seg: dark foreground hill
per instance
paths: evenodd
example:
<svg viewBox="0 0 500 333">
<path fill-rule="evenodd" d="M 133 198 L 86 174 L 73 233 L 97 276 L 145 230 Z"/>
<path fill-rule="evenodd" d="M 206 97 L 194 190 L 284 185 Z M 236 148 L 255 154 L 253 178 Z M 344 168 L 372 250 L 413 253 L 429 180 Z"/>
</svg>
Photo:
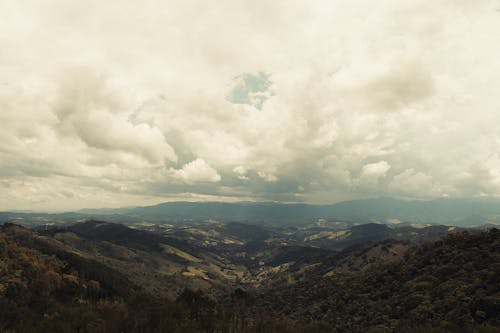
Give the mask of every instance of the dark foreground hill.
<svg viewBox="0 0 500 333">
<path fill-rule="evenodd" d="M 324 322 L 330 329 L 340 332 L 365 332 L 371 328 L 377 328 L 377 332 L 402 332 L 418 323 L 428 323 L 428 328 L 422 331 L 446 332 L 475 327 L 482 325 L 491 325 L 491 332 L 499 330 L 493 327 L 500 327 L 500 231 L 496 229 L 477 235 L 472 235 L 466 232 L 451 234 L 441 240 L 429 242 L 408 250 L 400 260 L 380 262 L 360 270 L 331 270 L 320 261 L 308 266 L 307 275 L 299 275 L 300 280 L 295 283 L 297 268 L 292 267 L 287 270 L 286 274 L 294 276 L 293 280 L 277 280 L 259 295 L 256 307 L 265 308 L 271 313 L 306 322 Z M 390 252 L 390 242 L 386 242 L 385 251 Z"/>
<path fill-rule="evenodd" d="M 203 292 L 186 289 L 178 294 L 176 298 L 168 298 L 149 292 L 140 285 L 135 284 L 120 272 L 97 261 L 81 255 L 79 251 L 68 250 L 60 246 L 50 237 L 16 225 L 9 224 L 0 227 L 0 332 L 103 332 L 235 332 L 235 322 L 241 322 L 232 312 L 228 311 L 216 300 L 207 296 Z M 257 332 L 257 325 L 246 326 L 244 332 Z M 88 225 L 80 227 L 87 231 L 91 230 Z"/>
<path fill-rule="evenodd" d="M 452 234 L 440 240 L 417 245 L 406 241 L 389 240 L 356 245 L 337 252 L 293 243 L 286 245 L 280 240 L 269 241 L 274 235 L 257 228 L 234 224 L 215 230 L 189 229 L 188 237 L 182 240 L 182 233 L 176 233 L 176 238 L 102 222 L 92 221 L 62 229 L 54 229 L 38 232 L 8 223 L 0 228 L 0 332 L 19 332 L 478 332 L 498 332 L 500 327 L 500 232 L 495 229 L 475 235 L 467 233 Z M 191 236 L 212 234 L 210 245 Z M 244 249 L 248 258 L 241 258 Z"/>
</svg>

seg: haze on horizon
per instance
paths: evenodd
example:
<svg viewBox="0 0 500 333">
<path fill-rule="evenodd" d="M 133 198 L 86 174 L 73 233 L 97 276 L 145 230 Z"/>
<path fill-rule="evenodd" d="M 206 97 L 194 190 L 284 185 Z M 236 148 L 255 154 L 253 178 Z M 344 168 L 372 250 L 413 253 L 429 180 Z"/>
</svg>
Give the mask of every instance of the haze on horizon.
<svg viewBox="0 0 500 333">
<path fill-rule="evenodd" d="M 175 200 L 260 201 L 330 203 L 342 200 L 380 196 L 422 199 L 444 197 L 499 197 L 500 188 L 500 2 L 452 0 L 316 1 L 256 1 L 228 0 L 213 2 L 182 0 L 128 2 L 115 0 L 85 2 L 8 0 L 0 4 L 0 209 L 58 210 L 91 207 L 137 206 Z"/>
</svg>

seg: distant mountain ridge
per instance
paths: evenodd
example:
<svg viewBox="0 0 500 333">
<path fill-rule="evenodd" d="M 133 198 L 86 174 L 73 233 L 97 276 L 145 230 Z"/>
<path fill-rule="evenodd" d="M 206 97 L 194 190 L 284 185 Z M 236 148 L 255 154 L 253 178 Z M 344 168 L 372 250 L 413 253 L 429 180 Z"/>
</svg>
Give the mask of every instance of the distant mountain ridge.
<svg viewBox="0 0 500 333">
<path fill-rule="evenodd" d="M 86 221 L 90 218 L 128 224 L 142 221 L 156 223 L 181 223 L 185 221 L 200 221 L 212 219 L 224 222 L 241 222 L 253 224 L 295 225 L 303 225 L 323 218 L 327 223 L 336 222 L 347 222 L 361 224 L 372 223 L 403 224 L 437 224 L 467 227 L 489 225 L 500 225 L 500 200 L 488 199 L 458 199 L 444 198 L 427 201 L 419 200 L 405 200 L 389 198 L 370 199 L 346 201 L 328 205 L 317 205 L 298 203 L 255 202 L 238 202 L 234 203 L 220 202 L 168 202 L 151 206 L 118 208 L 84 209 L 75 212 L 51 213 L 0 212 L 0 223 L 9 222 L 32 226 Z"/>
<path fill-rule="evenodd" d="M 207 219 L 211 218 L 227 221 L 280 222 L 303 222 L 321 218 L 334 218 L 360 222 L 376 221 L 387 222 L 391 219 L 409 223 L 435 223 L 463 226 L 479 225 L 489 223 L 496 223 L 500 221 L 500 201 L 491 199 L 450 199 L 446 198 L 427 201 L 385 198 L 346 201 L 328 205 L 288 204 L 269 202 L 247 202 L 235 203 L 213 202 L 168 202 L 152 206 L 111 209 L 86 209 L 78 212 L 89 215 L 121 215 L 155 221 L 174 219 Z"/>
</svg>

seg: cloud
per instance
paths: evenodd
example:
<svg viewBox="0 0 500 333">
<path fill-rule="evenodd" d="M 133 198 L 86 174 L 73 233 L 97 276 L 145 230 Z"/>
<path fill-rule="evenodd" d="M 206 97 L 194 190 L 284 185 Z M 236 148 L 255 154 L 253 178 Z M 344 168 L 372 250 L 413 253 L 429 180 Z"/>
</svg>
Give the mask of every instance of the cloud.
<svg viewBox="0 0 500 333">
<path fill-rule="evenodd" d="M 267 182 L 277 182 L 278 180 L 278 178 L 273 174 L 261 171 L 260 171 L 256 173 L 258 174 L 258 176 Z"/>
<path fill-rule="evenodd" d="M 221 177 L 214 168 L 209 165 L 202 159 L 199 158 L 195 160 L 186 164 L 179 170 L 170 169 L 171 176 L 175 179 L 183 182 L 187 184 L 191 184 L 199 182 L 210 182 L 215 183 L 220 181 Z"/>
<path fill-rule="evenodd" d="M 500 151 L 498 86 L 500 26 L 497 1 L 383 1 L 375 5 L 369 1 L 220 1 L 215 4 L 189 0 L 144 0 L 140 4 L 91 0 L 81 4 L 58 0 L 41 3 L 23 0 L 0 4 L 0 78 L 0 209 L 71 209 L 92 206 L 138 205 L 178 199 L 306 201 L 320 203 L 382 195 L 422 198 L 449 196 L 500 196 L 500 164 L 492 152 Z"/>
<path fill-rule="evenodd" d="M 357 180 L 358 185 L 362 187 L 372 187 L 378 185 L 381 178 L 386 176 L 387 172 L 392 168 L 386 161 L 379 161 L 381 162 L 367 164 L 362 167 L 359 178 Z"/>
<path fill-rule="evenodd" d="M 400 67 L 396 64 L 393 64 L 391 70 L 387 73 L 380 74 L 370 81 L 361 89 L 360 93 L 366 96 L 366 99 L 372 103 L 371 107 L 376 110 L 391 111 L 395 111 L 403 107 L 408 107 L 417 102 L 421 102 L 433 95 L 434 91 L 434 82 L 432 77 L 422 68 L 417 64 L 406 64 Z"/>
<path fill-rule="evenodd" d="M 247 180 L 250 178 L 246 175 L 247 173 L 247 171 L 245 167 L 240 165 L 241 166 L 236 166 L 233 170 L 233 172 L 237 174 L 238 179 L 243 180 Z"/>
<path fill-rule="evenodd" d="M 53 106 L 54 112 L 58 119 L 57 129 L 60 134 L 67 137 L 73 137 L 82 141 L 87 147 L 105 151 L 119 151 L 137 155 L 154 164 L 169 161 L 177 161 L 177 157 L 173 149 L 166 141 L 160 129 L 147 123 L 131 122 L 130 117 L 130 107 L 125 104 L 126 97 L 118 94 L 110 88 L 105 78 L 97 76 L 94 72 L 84 69 L 80 69 L 64 74 L 59 90 L 59 95 Z"/>
<path fill-rule="evenodd" d="M 432 177 L 421 172 L 417 172 L 412 169 L 408 169 L 399 174 L 395 175 L 391 181 L 389 188 L 395 193 L 405 196 L 405 195 L 410 196 L 417 197 L 419 196 L 425 198 L 433 195 L 435 196 L 439 196 L 439 191 L 436 191 Z"/>
</svg>

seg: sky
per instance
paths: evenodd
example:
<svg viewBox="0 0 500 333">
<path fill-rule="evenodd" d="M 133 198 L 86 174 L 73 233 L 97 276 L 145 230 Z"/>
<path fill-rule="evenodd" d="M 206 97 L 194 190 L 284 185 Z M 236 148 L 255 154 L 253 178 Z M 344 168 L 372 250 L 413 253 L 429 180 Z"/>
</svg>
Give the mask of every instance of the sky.
<svg viewBox="0 0 500 333">
<path fill-rule="evenodd" d="M 444 197 L 500 197 L 500 0 L 377 0 L 221 0 L 217 1 L 193 0 L 78 0 L 2 0 L 0 6 L 0 210 L 72 210 L 87 207 L 115 207 L 145 205 L 168 201 L 263 201 L 329 203 L 352 199 L 386 196 L 411 199 L 428 199 Z"/>
</svg>

